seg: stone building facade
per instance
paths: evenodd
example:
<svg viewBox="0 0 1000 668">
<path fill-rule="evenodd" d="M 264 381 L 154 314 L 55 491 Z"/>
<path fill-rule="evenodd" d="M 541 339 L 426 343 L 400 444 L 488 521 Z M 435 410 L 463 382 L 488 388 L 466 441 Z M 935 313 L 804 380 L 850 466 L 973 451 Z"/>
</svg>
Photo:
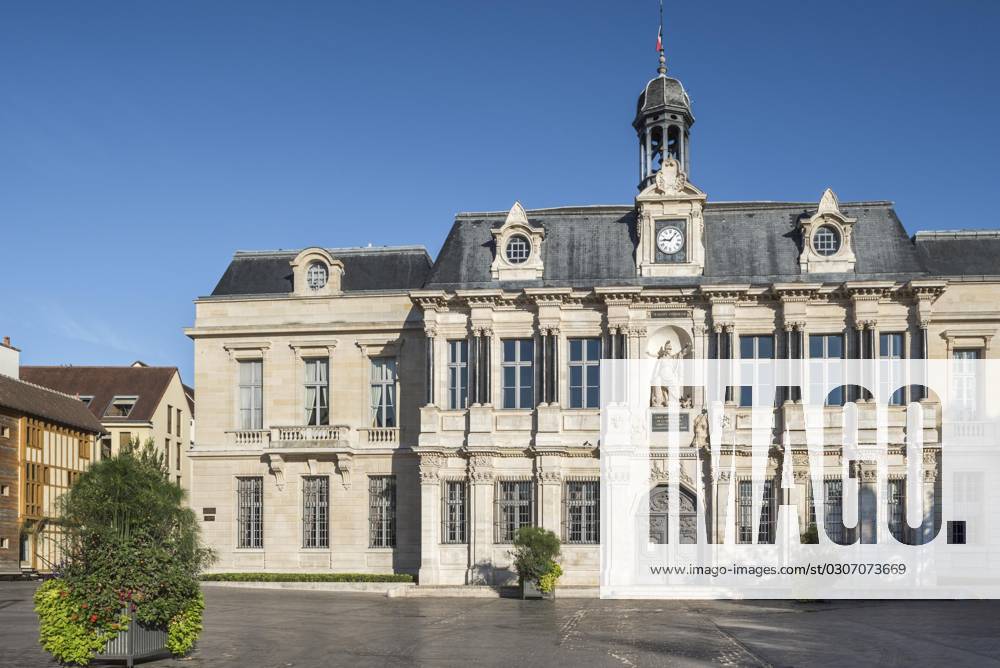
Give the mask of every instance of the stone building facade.
<svg viewBox="0 0 1000 668">
<path fill-rule="evenodd" d="M 563 539 L 564 585 L 595 585 L 599 577 L 600 359 L 656 359 L 665 350 L 695 359 L 993 359 L 1000 356 L 992 340 L 1000 321 L 1000 233 L 984 231 L 934 232 L 908 236 L 889 201 L 840 202 L 830 189 L 813 202 L 713 202 L 690 178 L 693 115 L 688 94 L 661 64 L 659 74 L 642 89 L 633 123 L 639 143 L 640 191 L 632 204 L 526 210 L 517 202 L 508 212 L 460 213 L 433 264 L 422 248 L 306 249 L 297 253 L 237 253 L 212 295 L 198 299 L 194 326 L 198 427 L 192 458 L 192 503 L 202 519 L 206 538 L 220 553 L 219 570 L 318 570 L 415 573 L 424 585 L 510 582 L 510 542 L 516 529 L 530 523 L 553 530 Z M 835 510 L 844 492 L 839 474 L 814 491 L 806 477 L 797 477 L 794 497 L 774 482 L 782 462 L 774 457 L 759 507 L 749 504 L 750 398 L 738 387 L 724 395 L 722 469 L 735 459 L 736 476 L 709 476 L 706 505 L 711 533 L 720 537 L 731 527 L 740 543 L 771 541 L 778 502 L 796 503 L 803 533 L 816 520 L 840 540 L 865 539 L 878 513 L 886 512 L 902 540 L 922 540 L 899 522 L 905 488 L 906 402 L 921 402 L 927 468 L 920 489 L 933 509 L 938 487 L 936 450 L 943 423 L 938 399 L 907 379 L 888 407 L 890 486 L 881 506 L 862 507 L 862 521 L 851 536 L 833 510 L 817 520 L 808 500 L 821 497 Z M 826 396 L 826 460 L 839 465 L 844 435 L 837 430 L 846 403 L 857 406 L 860 445 L 875 443 L 875 409 L 869 393 L 852 386 Z M 775 400 L 773 441 L 788 443 L 794 460 L 805 456 L 802 389 L 781 390 Z M 687 446 L 681 455 L 681 540 L 690 539 L 697 502 L 693 481 L 703 474 L 704 453 Z M 654 436 L 650 490 L 650 540 L 665 540 L 664 447 Z M 686 446 L 707 399 L 697 388 L 683 388 L 681 432 Z M 737 497 L 733 518 L 718 510 L 731 488 Z M 917 532 L 935 534 L 939 512 Z M 873 481 L 871 471 L 857 470 L 862 485 Z"/>
</svg>

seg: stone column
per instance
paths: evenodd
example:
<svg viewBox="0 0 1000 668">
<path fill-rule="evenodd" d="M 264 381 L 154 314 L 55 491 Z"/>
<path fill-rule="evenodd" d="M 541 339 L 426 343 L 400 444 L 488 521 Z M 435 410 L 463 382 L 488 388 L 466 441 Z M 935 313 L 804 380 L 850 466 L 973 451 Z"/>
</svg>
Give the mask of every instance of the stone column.
<svg viewBox="0 0 1000 668">
<path fill-rule="evenodd" d="M 481 343 L 482 349 L 481 353 L 482 361 L 481 369 L 482 381 L 482 386 L 480 398 L 480 403 L 485 404 L 492 404 L 492 363 L 493 333 L 491 329 L 484 327 L 481 331 Z"/>
<path fill-rule="evenodd" d="M 560 372 L 560 351 L 562 340 L 561 334 L 559 328 L 551 328 L 550 333 L 552 340 L 551 389 L 552 395 L 550 404 L 559 405 L 561 392 L 560 391 L 563 376 Z"/>
<path fill-rule="evenodd" d="M 493 584 L 492 552 L 494 535 L 494 473 L 492 456 L 485 454 L 471 454 L 468 461 L 469 497 L 469 561 L 466 579 L 466 584 Z"/>
<path fill-rule="evenodd" d="M 919 324 L 920 328 L 920 333 L 921 351 L 922 359 L 926 361 L 928 359 L 929 335 L 928 331 L 929 325 L 929 320 L 925 319 L 921 319 Z M 927 383 L 929 382 L 928 371 L 925 364 L 922 375 L 921 380 L 922 387 L 918 399 L 923 400 L 930 398 L 929 390 Z"/>
<path fill-rule="evenodd" d="M 436 399 L 437 381 L 438 375 L 435 365 L 435 347 L 437 343 L 437 335 L 436 328 L 432 327 L 425 327 L 425 343 L 426 347 L 425 366 L 426 398 L 426 405 L 435 405 Z"/>
<path fill-rule="evenodd" d="M 476 329 L 471 329 L 468 339 L 468 378 L 469 406 L 479 405 L 478 385 L 479 381 L 478 366 L 478 335 Z"/>
<path fill-rule="evenodd" d="M 735 356 L 736 342 L 735 328 L 733 324 L 728 324 L 724 326 L 725 334 L 725 339 L 727 348 L 726 352 L 727 366 L 730 372 L 730 379 L 735 377 L 736 354 Z M 726 403 L 735 403 L 736 399 L 735 394 L 735 390 L 731 381 L 727 384 L 725 398 Z"/>
<path fill-rule="evenodd" d="M 421 563 L 419 573 L 420 584 L 437 584 L 440 580 L 441 508 L 441 486 L 439 473 L 444 458 L 438 453 L 421 453 L 419 463 L 421 502 L 421 532 L 420 537 Z"/>
</svg>

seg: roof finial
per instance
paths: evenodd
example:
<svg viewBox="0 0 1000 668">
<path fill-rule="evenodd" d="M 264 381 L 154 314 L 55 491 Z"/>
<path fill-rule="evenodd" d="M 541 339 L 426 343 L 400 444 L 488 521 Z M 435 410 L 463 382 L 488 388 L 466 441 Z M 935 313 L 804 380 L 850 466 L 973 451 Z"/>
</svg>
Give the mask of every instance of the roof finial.
<svg viewBox="0 0 1000 668">
<path fill-rule="evenodd" d="M 658 72 L 661 76 L 665 76 L 667 70 L 665 62 L 665 56 L 663 42 L 663 0 L 659 0 L 659 9 L 660 15 L 659 28 L 656 47 L 659 55 L 659 61 Z"/>
</svg>

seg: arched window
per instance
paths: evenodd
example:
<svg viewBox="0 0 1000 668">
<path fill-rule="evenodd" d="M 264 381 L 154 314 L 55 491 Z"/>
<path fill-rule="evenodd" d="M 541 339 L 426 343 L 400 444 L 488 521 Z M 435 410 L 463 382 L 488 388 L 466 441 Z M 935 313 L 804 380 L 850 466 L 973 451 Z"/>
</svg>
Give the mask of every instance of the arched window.
<svg viewBox="0 0 1000 668">
<path fill-rule="evenodd" d="M 663 129 L 659 126 L 655 126 L 650 131 L 650 173 L 658 172 L 662 164 L 664 147 L 663 144 Z"/>
</svg>

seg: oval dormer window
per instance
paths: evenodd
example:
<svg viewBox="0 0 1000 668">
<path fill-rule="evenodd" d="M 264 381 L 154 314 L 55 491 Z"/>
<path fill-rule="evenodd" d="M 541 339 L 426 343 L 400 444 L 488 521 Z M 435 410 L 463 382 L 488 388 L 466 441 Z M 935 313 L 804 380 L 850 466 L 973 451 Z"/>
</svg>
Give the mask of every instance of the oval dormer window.
<svg viewBox="0 0 1000 668">
<path fill-rule="evenodd" d="M 521 264 L 527 261 L 531 252 L 531 245 L 529 240 L 525 237 L 521 235 L 513 235 L 507 242 L 505 250 L 505 255 L 508 262 L 512 264 Z"/>
<path fill-rule="evenodd" d="M 312 290 L 318 290 L 326 286 L 328 279 L 328 270 L 325 264 L 318 262 L 311 263 L 307 270 L 306 280 L 308 287 Z"/>
<path fill-rule="evenodd" d="M 823 225 L 817 230 L 813 236 L 813 247 L 816 253 L 823 256 L 831 256 L 835 254 L 839 251 L 841 242 L 839 233 L 836 229 L 829 225 Z"/>
</svg>

